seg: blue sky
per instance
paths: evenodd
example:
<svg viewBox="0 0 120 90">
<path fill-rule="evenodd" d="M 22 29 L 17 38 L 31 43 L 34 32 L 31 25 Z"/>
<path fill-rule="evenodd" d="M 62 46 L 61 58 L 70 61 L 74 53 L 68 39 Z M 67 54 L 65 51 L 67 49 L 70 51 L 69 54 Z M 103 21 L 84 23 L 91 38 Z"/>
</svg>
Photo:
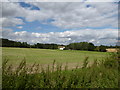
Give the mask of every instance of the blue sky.
<svg viewBox="0 0 120 90">
<path fill-rule="evenodd" d="M 29 32 L 39 32 L 43 33 L 54 32 L 62 32 L 66 30 L 64 29 L 62 29 L 58 27 L 54 26 L 50 24 L 49 23 L 55 20 L 51 19 L 48 19 L 43 22 L 47 23 L 48 24 L 43 24 L 39 21 L 35 20 L 37 21 L 29 22 L 28 22 L 24 19 L 26 18 L 21 17 L 17 17 L 15 18 L 19 18 L 23 20 L 25 24 L 23 25 L 22 26 L 23 28 L 21 30 L 24 31 L 25 30 Z M 21 7 L 27 8 L 31 10 L 39 10 L 40 12 L 40 8 L 34 5 L 29 4 L 24 2 L 18 2 Z M 11 27 L 9 27 L 15 31 L 19 31 L 19 29 L 17 27 L 21 26 L 22 25 L 16 25 L 16 27 Z"/>
<path fill-rule="evenodd" d="M 24 18 L 21 18 L 24 22 L 26 24 L 22 25 L 16 25 L 16 27 L 9 27 L 11 28 L 15 31 L 20 31 L 20 30 L 23 31 L 25 30 L 29 32 L 39 32 L 43 33 L 54 32 L 65 31 L 63 30 L 58 27 L 54 26 L 50 24 L 43 24 L 40 22 L 36 20 L 37 21 L 29 22 L 25 21 Z M 20 26 L 24 27 L 23 28 L 19 30 L 18 28 L 16 28 Z M 21 17 L 16 17 L 19 18 Z"/>
<path fill-rule="evenodd" d="M 89 27 L 85 26 L 87 27 L 82 27 L 69 29 L 65 29 L 57 27 L 49 23 L 54 21 L 55 20 L 51 18 L 44 21 L 42 21 L 42 24 L 41 22 L 36 20 L 32 22 L 28 22 L 22 17 L 17 17 L 15 18 L 19 18 L 23 20 L 25 24 L 21 26 L 24 27 L 20 30 L 24 31 L 25 30 L 29 32 L 38 32 L 42 33 L 55 32 L 63 32 L 68 30 L 72 30 L 75 29 L 73 30 L 87 29 L 105 29 L 106 28 L 117 29 L 117 27 L 113 27 L 108 25 L 109 26 L 97 27 Z M 19 2 L 19 5 L 22 7 L 27 8 L 31 10 L 39 10 L 40 12 L 40 8 L 34 5 L 29 4 L 24 2 Z M 22 25 L 15 25 L 17 26 L 15 27 L 9 27 L 11 28 L 15 31 L 21 31 L 16 27 L 19 26 L 18 27 Z M 88 4 L 89 5 L 86 5 L 87 8 L 92 7 L 92 6 Z M 45 24 L 43 24 L 43 22 L 47 23 Z"/>
<path fill-rule="evenodd" d="M 71 29 L 63 29 L 50 24 L 48 24 L 54 20 L 47 19 L 49 20 L 45 21 L 47 22 L 47 24 L 43 24 L 40 22 L 36 20 L 36 21 L 31 22 L 27 22 L 24 18 L 20 17 L 16 17 L 22 19 L 23 20 L 25 24 L 23 25 L 16 25 L 16 27 L 9 27 L 15 31 L 20 31 L 20 30 L 23 31 L 25 30 L 29 32 L 38 32 L 42 33 L 55 32 L 61 32 L 73 30 L 73 28 Z M 117 29 L 117 27 L 105 26 L 103 27 L 86 27 L 78 28 L 74 28 L 74 30 L 79 30 L 82 29 L 80 30 L 85 29 L 105 29 L 106 28 Z M 24 27 L 23 28 L 19 30 L 18 28 L 16 28 L 20 26 Z"/>
<path fill-rule="evenodd" d="M 30 8 L 30 10 L 40 10 L 40 8 L 34 5 L 29 4 L 24 2 L 18 2 L 20 5 L 21 6 L 25 8 Z"/>
<path fill-rule="evenodd" d="M 68 44 L 74 42 L 80 42 L 85 41 L 94 43 L 96 45 L 102 45 L 100 44 L 109 45 L 115 45 L 117 36 L 118 25 L 117 18 L 118 13 L 117 8 L 118 8 L 118 4 L 113 2 L 106 2 L 102 3 L 94 2 L 90 2 L 68 3 L 58 3 L 50 2 L 52 3 L 34 2 L 26 2 L 28 3 L 23 2 L 20 2 L 16 3 L 3 3 L 3 12 L 2 10 L 3 16 L 3 30 L 4 34 L 5 33 L 9 31 L 10 34 L 5 35 L 2 37 L 12 39 L 19 41 L 25 41 L 32 44 L 33 43 L 53 43 Z M 25 38 L 29 36 L 29 40 Z M 10 7 L 5 7 L 8 6 Z"/>
</svg>

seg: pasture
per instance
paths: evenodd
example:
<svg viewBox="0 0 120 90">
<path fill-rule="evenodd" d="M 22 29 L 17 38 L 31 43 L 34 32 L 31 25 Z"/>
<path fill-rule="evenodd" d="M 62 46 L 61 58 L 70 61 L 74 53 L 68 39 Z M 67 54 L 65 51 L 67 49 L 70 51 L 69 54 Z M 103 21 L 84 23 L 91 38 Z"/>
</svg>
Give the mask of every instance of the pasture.
<svg viewBox="0 0 120 90">
<path fill-rule="evenodd" d="M 5 88 L 53 88 L 118 88 L 118 76 L 120 75 L 118 72 L 118 54 L 111 54 L 104 52 L 100 52 L 80 51 L 73 51 L 69 50 L 65 51 L 55 50 L 37 49 L 23 48 L 3 48 L 2 54 L 3 56 L 3 60 L 5 60 L 5 62 L 3 62 L 2 73 L 2 87 Z M 63 69 L 61 65 L 62 64 L 57 64 L 47 65 L 53 62 L 55 59 L 57 63 L 64 63 L 68 62 L 68 69 L 65 64 Z M 34 64 L 35 62 L 44 65 L 46 65 L 48 66 L 40 68 L 38 64 Z M 89 60 L 89 62 L 93 62 L 93 64 L 91 64 L 91 67 L 87 67 L 87 60 Z M 99 63 L 97 61 L 93 61 L 96 59 L 101 60 L 103 59 L 102 63 L 97 64 Z M 81 64 L 82 62 L 82 69 L 74 65 Z M 7 64 L 5 58 L 9 59 L 9 61 L 10 65 Z M 27 64 L 31 64 L 32 66 L 28 68 L 26 64 L 27 61 Z M 84 58 L 88 56 L 89 58 L 87 59 Z M 26 61 L 26 62 L 23 60 L 25 57 Z M 109 55 L 110 56 L 108 58 L 107 55 Z M 73 66 L 75 67 L 73 70 Z M 17 66 L 17 68 L 14 67 Z M 53 67 L 48 67 L 51 66 Z"/>
<path fill-rule="evenodd" d="M 85 57 L 89 57 L 88 59 L 91 64 L 95 59 L 100 60 L 101 60 L 109 54 L 110 53 L 105 52 L 101 52 L 89 51 L 85 51 L 69 50 L 62 50 L 64 51 L 58 50 L 43 49 L 27 48 L 13 48 L 3 47 L 2 50 L 2 55 L 3 61 L 5 58 L 9 59 L 9 63 L 16 65 L 18 64 L 24 59 L 26 60 L 27 64 L 31 64 L 36 63 L 44 65 L 47 64 L 51 64 L 54 60 L 58 63 L 60 63 L 64 64 L 68 63 L 71 67 L 75 65 L 76 66 L 77 64 L 81 64 L 85 58 Z"/>
</svg>

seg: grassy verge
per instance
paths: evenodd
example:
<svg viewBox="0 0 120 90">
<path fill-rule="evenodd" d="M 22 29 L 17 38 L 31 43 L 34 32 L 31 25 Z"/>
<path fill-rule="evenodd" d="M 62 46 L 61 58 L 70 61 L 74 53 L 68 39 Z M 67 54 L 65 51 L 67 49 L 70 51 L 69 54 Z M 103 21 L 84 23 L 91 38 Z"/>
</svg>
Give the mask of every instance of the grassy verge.
<svg viewBox="0 0 120 90">
<path fill-rule="evenodd" d="M 38 64 L 33 64 L 29 69 L 26 65 L 26 61 L 24 60 L 22 61 L 16 69 L 11 65 L 9 65 L 7 64 L 8 60 L 6 59 L 4 60 L 2 70 L 2 87 L 5 88 L 117 88 L 119 87 L 119 83 L 118 81 L 120 73 L 118 72 L 119 68 L 119 54 L 113 54 L 103 60 L 102 62 L 100 61 L 95 60 L 94 63 L 90 66 L 88 66 L 88 57 L 85 58 L 82 68 L 79 68 L 77 65 L 75 69 L 69 70 L 67 64 L 65 67 L 64 65 L 64 70 L 62 69 L 62 65 L 59 64 L 55 65 L 55 60 L 51 68 L 49 65 L 45 68 L 44 68 Z M 40 73 L 39 71 L 40 68 Z"/>
</svg>

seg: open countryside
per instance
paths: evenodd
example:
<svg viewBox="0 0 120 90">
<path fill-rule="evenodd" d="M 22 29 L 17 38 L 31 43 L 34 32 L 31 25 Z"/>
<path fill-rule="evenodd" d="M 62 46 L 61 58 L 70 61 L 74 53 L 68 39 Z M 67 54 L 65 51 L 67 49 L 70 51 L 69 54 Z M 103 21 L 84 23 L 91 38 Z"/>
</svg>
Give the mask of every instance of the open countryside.
<svg viewBox="0 0 120 90">
<path fill-rule="evenodd" d="M 12 0 L 6 0 L 0 3 L 0 7 L 2 11 L 2 16 L 0 20 L 1 25 L 0 30 L 0 48 L 2 51 L 0 55 L 2 59 L 0 71 L 0 88 L 7 89 L 28 89 L 51 88 L 97 88 L 114 88 L 116 89 L 120 87 L 120 42 L 120 38 L 118 34 L 118 17 L 120 12 L 118 12 L 118 7 L 120 7 L 120 3 L 115 0 L 108 0 L 103 2 L 99 2 L 95 0 L 79 0 L 82 2 L 69 2 L 65 0 L 63 2 L 59 2 L 53 1 L 47 2 L 47 0 L 40 2 L 35 2 L 35 0 L 31 2 L 27 1 L 17 2 L 12 2 Z"/>
<path fill-rule="evenodd" d="M 87 88 L 109 88 L 107 87 L 114 88 L 118 88 L 118 80 L 120 73 L 118 73 L 118 61 L 120 53 L 119 54 L 113 53 L 110 56 L 110 52 L 104 52 L 88 51 L 68 50 L 58 50 L 46 49 L 26 48 L 16 48 L 6 47 L 2 47 L 3 61 L 2 83 L 4 88 L 21 88 L 19 87 L 26 88 Z M 54 60 L 60 64 L 55 65 Z M 100 61 L 100 63 L 97 62 L 96 59 Z M 89 57 L 87 62 L 86 56 L 87 57 Z M 91 65 L 90 67 L 86 67 L 90 64 Z M 68 64 L 67 65 L 64 63 L 68 62 Z M 39 65 L 43 65 L 40 68 Z M 63 69 L 61 65 L 64 65 Z M 8 62 L 5 61 L 8 60 Z M 33 63 L 37 62 L 36 63 L 36 64 Z M 92 63 L 92 64 L 89 63 L 93 62 Z"/>
<path fill-rule="evenodd" d="M 27 48 L 17 48 L 3 47 L 2 50 L 3 60 L 5 59 L 3 58 L 8 58 L 10 63 L 18 64 L 22 61 L 20 60 L 26 59 L 26 61 L 28 64 L 32 64 L 36 62 L 36 63 L 41 64 L 50 64 L 55 60 L 56 62 L 65 64 L 66 63 L 76 63 L 76 66 L 79 62 L 79 64 L 82 63 L 86 56 L 87 57 L 88 57 L 89 62 L 92 62 L 97 59 L 100 60 L 101 60 L 105 57 L 109 55 L 109 53 L 107 52 L 102 52 L 90 51 L 86 51 L 70 50 L 62 50 L 64 51 L 58 50 L 43 49 Z"/>
</svg>

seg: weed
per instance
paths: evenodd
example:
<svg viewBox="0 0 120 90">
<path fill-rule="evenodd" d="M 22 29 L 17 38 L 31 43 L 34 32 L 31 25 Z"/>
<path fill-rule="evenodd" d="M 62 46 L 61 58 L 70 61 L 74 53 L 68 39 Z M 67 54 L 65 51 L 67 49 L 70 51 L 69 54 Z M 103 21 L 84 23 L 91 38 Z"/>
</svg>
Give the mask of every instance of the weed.
<svg viewBox="0 0 120 90">
<path fill-rule="evenodd" d="M 99 65 L 97 60 L 93 61 L 95 62 L 88 68 L 87 69 L 88 61 L 88 57 L 85 58 L 82 68 L 79 68 L 77 65 L 76 68 L 72 70 L 68 70 L 67 62 L 66 65 L 63 70 L 62 68 L 62 64 L 56 64 L 56 63 L 54 59 L 51 69 L 49 64 L 48 67 L 44 68 L 42 67 L 44 66 L 38 67 L 41 65 L 37 64 L 33 64 L 29 69 L 26 65 L 26 63 L 25 59 L 20 63 L 18 67 L 14 69 L 15 68 L 11 65 L 8 65 L 8 59 L 5 59 L 2 66 L 2 87 L 5 88 L 118 88 L 118 77 L 120 74 L 118 71 L 118 54 L 113 54 L 103 60 Z M 55 66 L 56 65 L 56 68 Z"/>
</svg>

